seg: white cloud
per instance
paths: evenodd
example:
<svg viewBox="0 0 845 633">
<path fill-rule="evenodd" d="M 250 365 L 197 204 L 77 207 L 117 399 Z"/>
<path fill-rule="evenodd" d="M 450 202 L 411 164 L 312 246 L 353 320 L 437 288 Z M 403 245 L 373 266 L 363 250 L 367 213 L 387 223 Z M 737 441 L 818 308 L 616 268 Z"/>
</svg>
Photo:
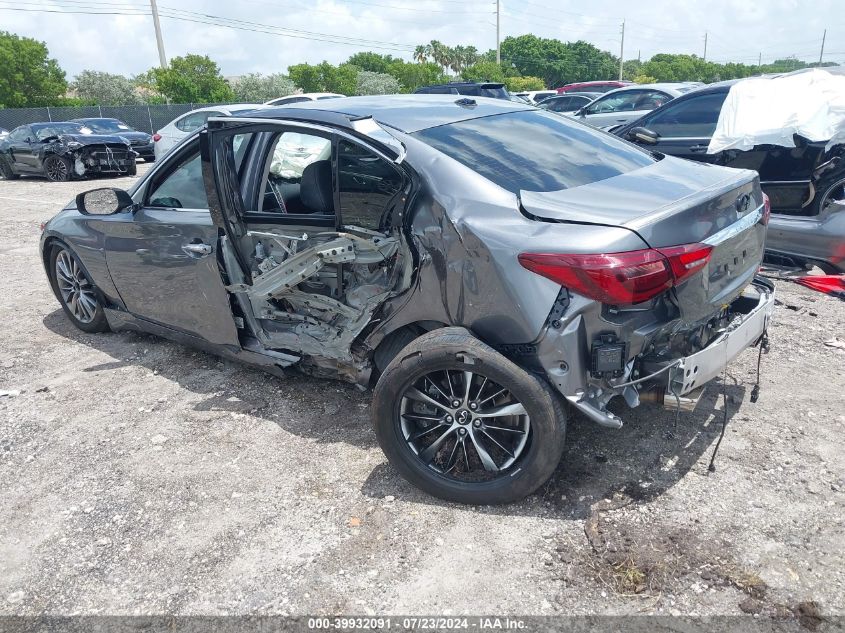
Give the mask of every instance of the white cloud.
<svg viewBox="0 0 845 633">
<path fill-rule="evenodd" d="M 410 59 L 409 47 L 435 39 L 451 44 L 471 44 L 483 51 L 495 46 L 495 12 L 491 0 L 441 0 L 422 3 L 411 0 L 240 0 L 228 4 L 209 0 L 159 0 L 167 57 L 192 53 L 207 54 L 219 64 L 224 76 L 252 72 L 285 72 L 288 65 L 303 62 L 340 62 L 358 50 L 374 50 Z M 761 52 L 765 61 L 794 54 L 808 61 L 817 57 L 823 29 L 829 28 L 827 60 L 845 63 L 845 49 L 834 38 L 845 26 L 840 0 L 816 0 L 811 4 L 797 0 L 767 0 L 764 4 L 739 0 L 654 0 L 632 4 L 629 0 L 594 0 L 589 3 L 561 2 L 554 0 L 502 0 L 502 37 L 527 33 L 566 40 L 584 39 L 618 54 L 620 23 L 626 18 L 626 59 L 640 55 L 645 59 L 658 52 L 702 53 L 704 32 L 708 31 L 708 59 L 753 63 Z M 151 16 L 77 15 L 0 10 L 4 30 L 43 40 L 70 78 L 85 68 L 132 75 L 156 65 L 158 59 Z M 403 48 L 398 51 L 244 31 L 166 18 L 168 10 L 179 9 L 283 28 L 396 44 Z M 70 4 L 62 0 L 44 1 L 45 8 L 67 11 Z"/>
</svg>

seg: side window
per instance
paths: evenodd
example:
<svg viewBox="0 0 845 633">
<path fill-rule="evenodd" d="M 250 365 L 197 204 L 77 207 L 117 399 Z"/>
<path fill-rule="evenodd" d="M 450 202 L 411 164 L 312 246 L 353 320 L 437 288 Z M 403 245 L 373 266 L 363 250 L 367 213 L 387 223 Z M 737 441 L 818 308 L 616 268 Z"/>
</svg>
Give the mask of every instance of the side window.
<svg viewBox="0 0 845 633">
<path fill-rule="evenodd" d="M 292 131 L 287 131 L 278 135 L 272 146 L 265 169 L 265 182 L 262 189 L 263 193 L 259 202 L 259 212 L 281 214 L 312 214 L 331 215 L 335 214 L 331 154 L 331 142 L 329 138 Z"/>
<path fill-rule="evenodd" d="M 557 112 L 565 112 L 569 110 L 572 99 L 567 97 L 559 99 L 554 99 L 550 105 L 550 110 Z"/>
<path fill-rule="evenodd" d="M 31 136 L 31 132 L 29 126 L 22 126 L 17 128 L 10 133 L 8 137 L 9 140 L 15 142 L 20 142 L 24 141 L 27 137 Z"/>
<path fill-rule="evenodd" d="M 392 164 L 364 148 L 346 140 L 340 140 L 338 147 L 338 178 L 342 221 L 344 225 L 350 225 L 377 231 L 382 228 L 384 215 L 391 206 L 390 202 L 402 189 L 403 179 L 401 174 Z"/>
<path fill-rule="evenodd" d="M 652 115 L 644 121 L 643 125 L 664 138 L 704 138 L 711 137 L 715 130 L 722 105 L 728 93 L 715 93 L 693 97 L 668 106 L 663 110 Z"/>
<path fill-rule="evenodd" d="M 636 102 L 634 109 L 637 110 L 653 110 L 663 105 L 672 99 L 672 97 L 660 91 L 647 91 L 642 93 Z"/>
<path fill-rule="evenodd" d="M 643 96 L 643 91 L 632 91 L 619 94 L 610 95 L 602 98 L 590 107 L 588 114 L 613 113 L 613 112 L 634 111 L 636 102 Z"/>
<path fill-rule="evenodd" d="M 196 147 L 196 151 L 190 153 L 172 170 L 166 172 L 162 178 L 153 182 L 148 195 L 146 206 L 156 208 L 208 209 L 207 197 L 203 182 L 199 150 Z"/>
<path fill-rule="evenodd" d="M 176 122 L 175 126 L 183 132 L 191 132 L 203 126 L 207 121 L 210 116 L 216 116 L 220 114 L 219 112 L 209 111 L 204 111 L 200 112 L 195 112 L 188 115 Z"/>
<path fill-rule="evenodd" d="M 309 97 L 292 97 L 280 99 L 275 101 L 274 105 L 283 105 L 310 101 Z"/>
</svg>

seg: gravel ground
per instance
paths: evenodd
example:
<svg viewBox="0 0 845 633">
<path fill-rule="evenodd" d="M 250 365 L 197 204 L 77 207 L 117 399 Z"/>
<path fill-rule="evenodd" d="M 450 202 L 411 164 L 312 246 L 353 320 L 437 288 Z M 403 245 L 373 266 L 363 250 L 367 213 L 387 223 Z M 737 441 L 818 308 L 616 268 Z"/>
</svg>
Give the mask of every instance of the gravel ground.
<svg viewBox="0 0 845 633">
<path fill-rule="evenodd" d="M 845 432 L 845 351 L 824 344 L 845 334 L 845 303 L 781 280 L 759 403 L 749 403 L 757 355 L 749 349 L 730 367 L 726 387 L 730 421 L 714 474 L 706 471 L 723 415 L 722 385 L 713 383 L 694 414 L 683 414 L 675 427 L 673 413 L 644 407 L 626 414 L 622 430 L 602 430 L 577 415 L 570 419 L 567 453 L 549 485 L 524 502 L 504 507 L 464 507 L 437 501 L 409 486 L 385 462 L 369 423 L 370 395 L 345 384 L 292 375 L 282 379 L 149 336 L 130 333 L 87 335 L 70 326 L 49 289 L 37 253 L 39 226 L 75 194 L 96 184 L 0 180 L 0 391 L 0 614 L 312 614 L 565 614 L 801 614 L 809 627 L 820 617 L 842 614 L 845 603 L 845 454 L 842 449 Z M 109 186 L 128 186 L 129 178 L 108 181 Z"/>
</svg>

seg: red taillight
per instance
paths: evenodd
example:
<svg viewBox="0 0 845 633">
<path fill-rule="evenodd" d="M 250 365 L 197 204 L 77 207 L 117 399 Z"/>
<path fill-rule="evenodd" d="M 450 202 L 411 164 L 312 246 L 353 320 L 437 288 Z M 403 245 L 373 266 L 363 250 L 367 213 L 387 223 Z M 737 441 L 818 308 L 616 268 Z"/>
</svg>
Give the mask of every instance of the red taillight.
<svg viewBox="0 0 845 633">
<path fill-rule="evenodd" d="M 771 205 L 769 196 L 763 192 L 763 201 L 764 205 L 763 214 L 761 221 L 762 225 L 768 225 L 771 213 Z"/>
<path fill-rule="evenodd" d="M 152 138 L 154 142 L 157 142 L 161 140 L 161 135 L 156 132 L 153 136 Z"/>
<path fill-rule="evenodd" d="M 669 264 L 676 284 L 681 282 L 700 270 L 708 263 L 712 250 L 712 246 L 697 243 L 657 249 L 661 254 L 665 256 Z"/>
<path fill-rule="evenodd" d="M 708 262 L 713 247 L 702 244 L 693 244 L 657 249 L 650 249 L 608 254 L 519 254 L 518 259 L 522 266 L 578 293 L 606 304 L 630 304 L 643 302 L 660 294 L 703 268 Z"/>
</svg>

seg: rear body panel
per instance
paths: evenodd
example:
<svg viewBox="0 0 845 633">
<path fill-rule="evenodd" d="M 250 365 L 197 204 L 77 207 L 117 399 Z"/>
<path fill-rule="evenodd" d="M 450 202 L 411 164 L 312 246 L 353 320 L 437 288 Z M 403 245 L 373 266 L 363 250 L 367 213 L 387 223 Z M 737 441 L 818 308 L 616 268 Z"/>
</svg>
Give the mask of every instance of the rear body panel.
<svg viewBox="0 0 845 633">
<path fill-rule="evenodd" d="M 825 142 L 809 143 L 802 139 L 796 139 L 796 148 L 771 145 L 758 145 L 746 151 L 732 149 L 713 154 L 706 153 L 712 136 L 701 131 L 693 137 L 683 130 L 702 126 L 684 126 L 683 122 L 678 122 L 678 131 L 672 134 L 672 125 L 663 122 L 662 131 L 667 133 L 655 144 L 643 146 L 665 154 L 698 162 L 757 171 L 762 189 L 770 198 L 773 213 L 767 243 L 767 251 L 776 257 L 775 261 L 816 263 L 845 272 L 845 211 L 845 205 L 821 209 L 822 197 L 830 186 L 845 180 L 845 146 L 840 144 L 827 147 Z M 659 120 L 672 109 L 694 99 L 707 102 L 707 108 L 712 110 L 712 127 L 715 128 L 718 113 L 731 85 L 726 84 L 689 93 L 631 123 L 612 132 L 627 139 L 630 131 L 639 126 L 649 128 L 652 119 Z"/>
</svg>

